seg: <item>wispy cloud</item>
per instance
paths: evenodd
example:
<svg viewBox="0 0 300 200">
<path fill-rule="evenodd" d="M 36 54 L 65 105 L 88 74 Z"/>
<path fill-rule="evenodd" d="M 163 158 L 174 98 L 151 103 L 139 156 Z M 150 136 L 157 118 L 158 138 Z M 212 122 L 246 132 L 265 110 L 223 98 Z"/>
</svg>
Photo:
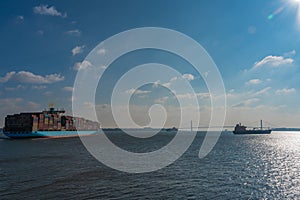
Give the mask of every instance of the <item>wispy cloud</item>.
<svg viewBox="0 0 300 200">
<path fill-rule="evenodd" d="M 191 81 L 194 80 L 194 76 L 191 74 L 184 74 L 182 77 L 187 80 Z"/>
<path fill-rule="evenodd" d="M 22 21 L 24 21 L 24 16 L 20 15 L 18 17 L 17 15 L 17 20 Z"/>
<path fill-rule="evenodd" d="M 83 52 L 83 50 L 85 47 L 85 45 L 81 45 L 83 46 L 78 46 L 74 47 L 71 51 L 73 56 L 74 56 Z"/>
<path fill-rule="evenodd" d="M 275 94 L 278 95 L 286 95 L 291 94 L 296 92 L 296 89 L 294 88 L 282 88 L 284 89 L 280 89 L 276 90 Z"/>
<path fill-rule="evenodd" d="M 185 80 L 191 81 L 195 79 L 194 75 L 190 74 L 183 74 L 183 75 L 178 77 L 176 76 L 177 77 L 172 77 L 169 82 L 163 83 L 162 85 L 166 87 L 169 87 L 176 82 L 177 82 Z"/>
<path fill-rule="evenodd" d="M 154 101 L 156 103 L 161 104 L 165 103 L 168 99 L 170 97 L 166 96 L 165 97 L 159 98 Z"/>
<path fill-rule="evenodd" d="M 292 51 L 284 53 L 284 57 L 292 57 L 296 55 L 296 50 L 292 50 Z"/>
<path fill-rule="evenodd" d="M 44 31 L 40 30 L 39 29 L 36 33 L 41 36 L 44 35 Z"/>
<path fill-rule="evenodd" d="M 249 85 L 257 85 L 263 82 L 259 79 L 252 79 L 248 81 L 244 84 Z"/>
<path fill-rule="evenodd" d="M 259 68 L 265 66 L 278 67 L 284 65 L 291 64 L 295 61 L 291 58 L 285 58 L 282 56 L 276 56 L 271 55 L 267 56 L 261 60 L 255 63 L 253 67 L 253 69 Z"/>
<path fill-rule="evenodd" d="M 73 29 L 75 30 L 71 30 L 64 32 L 68 35 L 73 36 L 81 36 L 81 31 L 77 29 Z"/>
<path fill-rule="evenodd" d="M 270 93 L 271 87 L 265 87 L 265 88 L 258 90 L 254 91 L 250 91 L 239 93 L 235 93 L 234 91 L 230 91 L 227 95 L 228 103 L 228 105 L 231 105 L 231 107 L 242 107 L 253 106 L 253 104 L 261 100 L 264 100 Z"/>
<path fill-rule="evenodd" d="M 67 14 L 65 13 L 63 14 L 57 10 L 54 6 L 42 5 L 38 5 L 40 6 L 36 6 L 33 8 L 33 12 L 36 14 L 45 15 L 54 16 L 67 17 Z"/>
<path fill-rule="evenodd" d="M 261 99 L 258 98 L 252 98 L 245 100 L 242 102 L 232 106 L 233 107 L 245 107 L 250 106 L 256 103 Z"/>
<path fill-rule="evenodd" d="M 268 93 L 268 91 L 272 89 L 271 87 L 268 87 L 264 88 L 256 92 L 252 95 L 254 97 L 262 95 Z"/>
<path fill-rule="evenodd" d="M 44 85 L 35 85 L 31 87 L 32 89 L 39 90 L 45 89 L 48 87 Z"/>
<path fill-rule="evenodd" d="M 77 71 L 81 69 L 86 69 L 92 66 L 92 64 L 88 61 L 84 60 L 83 62 L 78 62 L 74 64 L 73 69 Z"/>
<path fill-rule="evenodd" d="M 40 110 L 40 104 L 37 103 L 32 101 L 26 101 L 25 99 L 19 98 L 3 98 L 1 99 L 0 100 L 0 118 L 3 119 L 6 115 L 11 114 L 29 111 L 35 111 Z M 3 125 L 4 120 L 0 120 L 0 127 L 4 126 Z"/>
<path fill-rule="evenodd" d="M 73 92 L 73 87 L 69 86 L 65 86 L 67 87 L 62 88 L 62 90 L 69 92 Z"/>
<path fill-rule="evenodd" d="M 43 95 L 48 96 L 50 96 L 54 94 L 52 91 L 47 91 L 43 93 Z"/>
<path fill-rule="evenodd" d="M 209 99 L 211 97 L 210 93 L 186 93 L 184 94 L 175 94 L 177 95 L 173 98 L 186 99 L 192 99 L 196 97 L 197 97 L 203 100 L 204 99 Z"/>
<path fill-rule="evenodd" d="M 141 90 L 135 89 L 131 88 L 133 89 L 126 90 L 125 93 L 128 94 L 147 94 L 151 92 L 152 91 Z"/>
<path fill-rule="evenodd" d="M 17 85 L 16 87 L 5 87 L 4 89 L 7 91 L 14 91 L 22 89 L 23 89 L 27 88 L 23 85 L 19 85 L 21 84 Z"/>
<path fill-rule="evenodd" d="M 106 49 L 102 48 L 100 48 L 97 52 L 97 54 L 101 55 L 105 55 L 107 51 Z"/>
<path fill-rule="evenodd" d="M 12 72 L 8 72 L 4 77 L 0 77 L 0 83 L 4 83 L 9 81 L 13 81 L 25 83 L 45 84 L 48 84 L 61 81 L 64 80 L 64 76 L 62 76 L 59 74 L 51 74 L 44 76 L 34 74 L 31 72 L 25 71 L 21 71 L 17 72 L 13 71 Z"/>
<path fill-rule="evenodd" d="M 100 69 L 104 70 L 108 68 L 106 67 L 108 66 L 102 65 L 101 64 Z"/>
</svg>

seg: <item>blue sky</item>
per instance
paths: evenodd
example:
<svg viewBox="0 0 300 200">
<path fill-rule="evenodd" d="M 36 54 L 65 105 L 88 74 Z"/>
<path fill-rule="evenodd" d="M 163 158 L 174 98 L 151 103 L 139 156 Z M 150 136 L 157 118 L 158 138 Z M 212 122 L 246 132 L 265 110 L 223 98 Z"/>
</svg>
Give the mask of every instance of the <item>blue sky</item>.
<svg viewBox="0 0 300 200">
<path fill-rule="evenodd" d="M 257 0 L 251 1 L 229 0 L 203 0 L 199 1 L 49 1 L 0 1 L 0 51 L 1 55 L 0 72 L 0 115 L 1 119 L 0 126 L 3 125 L 5 115 L 23 111 L 39 110 L 47 107 L 49 103 L 54 102 L 57 107 L 62 107 L 71 112 L 71 104 L 72 88 L 77 72 L 76 68 L 96 45 L 107 38 L 125 30 L 142 27 L 162 27 L 176 30 L 188 35 L 202 45 L 210 55 L 220 70 L 226 88 L 228 105 L 226 123 L 232 125 L 238 121 L 249 123 L 263 118 L 268 121 L 279 126 L 290 126 L 299 127 L 300 114 L 299 97 L 300 86 L 299 82 L 300 22 L 298 18 L 298 9 L 299 3 L 294 0 Z M 113 84 L 115 79 L 131 65 L 144 63 L 155 60 L 172 65 L 185 76 L 200 94 L 204 116 L 210 116 L 205 109 L 209 105 L 204 97 L 206 92 L 204 82 L 184 61 L 176 59 L 171 55 L 148 51 L 121 58 L 114 64 L 108 74 L 106 90 Z M 104 95 L 96 97 L 100 108 L 107 104 L 109 99 L 105 98 L 106 92 L 102 91 Z M 161 97 L 155 96 L 151 97 L 153 101 L 165 103 L 163 93 Z M 134 101 L 138 104 L 146 104 L 142 101 Z M 113 126 L 107 120 L 107 126 Z M 143 90 L 148 91 L 146 85 Z"/>
</svg>

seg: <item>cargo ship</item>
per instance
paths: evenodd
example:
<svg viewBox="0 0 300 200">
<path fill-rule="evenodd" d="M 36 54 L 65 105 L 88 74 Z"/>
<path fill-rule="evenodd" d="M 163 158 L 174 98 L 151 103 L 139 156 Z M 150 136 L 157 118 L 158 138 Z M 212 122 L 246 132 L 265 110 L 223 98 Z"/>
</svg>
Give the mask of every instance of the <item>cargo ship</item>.
<svg viewBox="0 0 300 200">
<path fill-rule="evenodd" d="M 233 132 L 235 134 L 269 134 L 273 131 L 269 128 L 265 129 L 263 127 L 263 123 L 261 119 L 260 124 L 260 128 L 247 129 L 247 127 L 242 125 L 240 124 L 242 123 L 236 124 L 236 125 Z"/>
<path fill-rule="evenodd" d="M 53 107 L 49 107 L 49 109 L 41 112 L 31 112 L 9 115 L 6 116 L 5 121 L 5 125 L 3 129 L 3 132 L 7 137 L 16 139 L 19 138 L 35 138 L 44 137 L 48 138 L 69 137 L 74 137 L 84 135 L 88 135 L 96 133 L 100 128 L 100 123 L 78 117 L 69 116 L 65 115 L 65 110 L 61 109 L 56 109 Z"/>
</svg>

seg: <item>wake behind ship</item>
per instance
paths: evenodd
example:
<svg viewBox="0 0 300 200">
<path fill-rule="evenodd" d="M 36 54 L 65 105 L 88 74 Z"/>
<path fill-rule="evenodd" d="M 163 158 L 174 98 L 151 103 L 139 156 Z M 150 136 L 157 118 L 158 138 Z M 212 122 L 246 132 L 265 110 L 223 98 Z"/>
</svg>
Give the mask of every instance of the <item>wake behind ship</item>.
<svg viewBox="0 0 300 200">
<path fill-rule="evenodd" d="M 49 109 L 41 112 L 33 112 L 23 113 L 11 115 L 7 115 L 5 119 L 5 126 L 2 132 L 7 136 L 11 138 L 25 138 L 48 137 L 69 137 L 81 135 L 89 135 L 97 132 L 100 128 L 100 123 L 78 117 L 74 117 L 65 115 L 65 110 L 57 110 L 51 106 Z"/>
</svg>

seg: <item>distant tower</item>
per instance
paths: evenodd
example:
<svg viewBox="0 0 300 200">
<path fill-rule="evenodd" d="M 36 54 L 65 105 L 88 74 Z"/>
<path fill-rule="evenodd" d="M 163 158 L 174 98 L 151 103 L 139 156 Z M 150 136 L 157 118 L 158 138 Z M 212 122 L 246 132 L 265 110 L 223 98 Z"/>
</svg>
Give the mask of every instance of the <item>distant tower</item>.
<svg viewBox="0 0 300 200">
<path fill-rule="evenodd" d="M 193 132 L 193 126 L 192 119 L 190 124 L 191 132 Z"/>
</svg>

